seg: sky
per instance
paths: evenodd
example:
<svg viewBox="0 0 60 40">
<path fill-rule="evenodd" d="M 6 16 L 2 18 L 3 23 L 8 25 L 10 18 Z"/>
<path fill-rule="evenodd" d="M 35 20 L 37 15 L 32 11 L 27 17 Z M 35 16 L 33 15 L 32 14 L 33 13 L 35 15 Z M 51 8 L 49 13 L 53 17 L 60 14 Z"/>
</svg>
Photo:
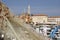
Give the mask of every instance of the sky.
<svg viewBox="0 0 60 40">
<path fill-rule="evenodd" d="M 60 16 L 60 0 L 3 0 L 3 4 L 4 2 L 9 8 L 11 12 L 17 15 L 21 14 L 22 13 L 27 11 L 27 8 L 29 4 L 31 7 L 31 12 L 30 10 L 31 14 L 47 14 L 49 16 Z"/>
</svg>

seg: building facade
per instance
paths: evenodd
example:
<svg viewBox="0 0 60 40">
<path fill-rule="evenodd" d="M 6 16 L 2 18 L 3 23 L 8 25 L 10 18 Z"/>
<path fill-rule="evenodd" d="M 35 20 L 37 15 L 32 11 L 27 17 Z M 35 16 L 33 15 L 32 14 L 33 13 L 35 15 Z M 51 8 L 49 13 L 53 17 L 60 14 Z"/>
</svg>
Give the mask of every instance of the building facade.
<svg viewBox="0 0 60 40">
<path fill-rule="evenodd" d="M 25 22 L 29 23 L 33 22 L 31 23 L 38 24 L 42 24 L 40 23 L 45 24 L 59 24 L 60 26 L 60 16 L 54 16 L 48 17 L 47 15 L 43 14 L 34 14 L 30 16 L 30 14 L 23 14 L 25 15 L 21 15 L 20 18 L 24 19 Z"/>
<path fill-rule="evenodd" d="M 60 16 L 52 16 L 48 18 L 48 22 L 55 23 L 59 25 L 60 25 Z"/>
<path fill-rule="evenodd" d="M 47 19 L 48 19 L 47 15 L 43 14 L 37 14 L 30 16 L 32 17 L 32 21 L 34 24 L 41 23 L 47 23 Z"/>
</svg>

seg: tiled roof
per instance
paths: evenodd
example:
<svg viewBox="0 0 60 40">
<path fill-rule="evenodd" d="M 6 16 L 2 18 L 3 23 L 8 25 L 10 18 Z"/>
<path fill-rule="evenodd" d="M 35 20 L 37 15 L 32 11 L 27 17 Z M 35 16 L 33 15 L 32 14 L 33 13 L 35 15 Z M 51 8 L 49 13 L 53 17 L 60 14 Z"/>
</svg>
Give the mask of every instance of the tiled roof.
<svg viewBox="0 0 60 40">
<path fill-rule="evenodd" d="M 48 18 L 60 18 L 60 16 L 51 16 Z"/>
<path fill-rule="evenodd" d="M 49 15 L 43 14 L 32 14 L 32 16 L 47 16 Z"/>
</svg>

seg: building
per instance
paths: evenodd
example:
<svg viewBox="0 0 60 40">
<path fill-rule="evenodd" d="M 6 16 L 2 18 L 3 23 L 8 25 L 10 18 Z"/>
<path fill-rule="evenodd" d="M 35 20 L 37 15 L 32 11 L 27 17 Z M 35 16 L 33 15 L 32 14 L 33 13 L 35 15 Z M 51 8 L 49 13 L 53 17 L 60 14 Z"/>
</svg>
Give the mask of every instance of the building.
<svg viewBox="0 0 60 40">
<path fill-rule="evenodd" d="M 28 8 L 26 14 L 25 12 L 23 13 L 22 14 L 22 15 L 18 16 L 25 21 L 27 23 L 31 23 L 32 20 L 30 16 L 31 16 L 30 11 L 30 5 L 28 5 Z M 25 11 L 25 10 L 24 9 L 24 11 Z"/>
<path fill-rule="evenodd" d="M 34 14 L 30 17 L 32 17 L 32 21 L 34 24 L 41 23 L 47 23 L 48 16 L 44 14 Z"/>
<path fill-rule="evenodd" d="M 54 23 L 60 25 L 60 16 L 52 16 L 48 18 L 48 22 Z"/>
<path fill-rule="evenodd" d="M 31 23 L 32 19 L 30 16 L 30 14 L 26 13 L 24 14 L 22 14 L 19 18 L 23 19 L 26 23 Z"/>
</svg>

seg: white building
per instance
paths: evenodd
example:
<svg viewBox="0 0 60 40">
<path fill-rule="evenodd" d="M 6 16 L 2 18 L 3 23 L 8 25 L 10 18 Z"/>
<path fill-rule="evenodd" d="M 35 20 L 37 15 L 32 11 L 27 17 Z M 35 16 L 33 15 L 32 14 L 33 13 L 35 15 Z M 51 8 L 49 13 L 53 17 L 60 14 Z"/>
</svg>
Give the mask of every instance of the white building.
<svg viewBox="0 0 60 40">
<path fill-rule="evenodd" d="M 43 14 L 34 14 L 36 15 L 32 15 L 32 22 L 34 22 L 34 24 L 41 23 L 47 23 L 47 19 L 48 19 L 47 15 Z"/>
<path fill-rule="evenodd" d="M 59 24 L 60 26 L 60 16 L 52 16 L 48 18 L 48 22 L 55 23 L 55 24 Z"/>
</svg>

